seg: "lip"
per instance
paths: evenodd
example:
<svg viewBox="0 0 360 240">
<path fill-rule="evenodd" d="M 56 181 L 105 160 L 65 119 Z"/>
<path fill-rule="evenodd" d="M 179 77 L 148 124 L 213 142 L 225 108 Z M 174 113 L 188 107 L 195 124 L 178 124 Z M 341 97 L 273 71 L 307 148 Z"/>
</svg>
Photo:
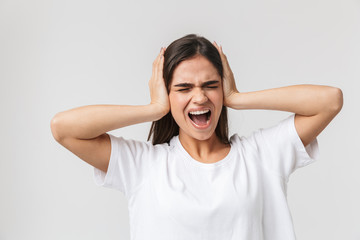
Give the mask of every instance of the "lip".
<svg viewBox="0 0 360 240">
<path fill-rule="evenodd" d="M 211 109 L 212 108 L 204 107 L 200 108 L 192 108 L 187 111 L 186 112 L 186 116 L 188 120 L 196 129 L 202 130 L 206 129 L 211 125 L 213 112 Z M 209 119 L 206 124 L 207 125 L 198 126 L 200 125 L 198 125 L 194 122 L 193 122 L 189 116 L 189 113 L 195 111 L 203 111 L 206 110 L 210 110 L 211 114 Z"/>
<path fill-rule="evenodd" d="M 211 112 L 211 108 L 207 107 L 206 108 L 202 107 L 203 108 L 192 108 L 187 110 L 187 114 L 191 113 L 189 112 L 199 111 L 210 110 Z"/>
</svg>

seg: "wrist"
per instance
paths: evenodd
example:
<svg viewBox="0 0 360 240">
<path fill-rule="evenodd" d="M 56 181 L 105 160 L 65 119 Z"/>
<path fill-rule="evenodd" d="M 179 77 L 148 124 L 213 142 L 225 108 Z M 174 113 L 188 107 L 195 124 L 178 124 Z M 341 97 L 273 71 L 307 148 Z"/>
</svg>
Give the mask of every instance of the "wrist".
<svg viewBox="0 0 360 240">
<path fill-rule="evenodd" d="M 241 93 L 237 91 L 233 91 L 233 92 L 224 98 L 224 105 L 227 107 L 235 109 L 239 109 L 239 108 L 241 101 L 240 99 Z"/>
<path fill-rule="evenodd" d="M 149 112 L 150 110 L 153 116 L 153 120 L 151 121 L 156 121 L 160 119 L 168 113 L 170 109 L 167 107 L 157 103 L 151 103 L 147 106 L 149 107 Z"/>
</svg>

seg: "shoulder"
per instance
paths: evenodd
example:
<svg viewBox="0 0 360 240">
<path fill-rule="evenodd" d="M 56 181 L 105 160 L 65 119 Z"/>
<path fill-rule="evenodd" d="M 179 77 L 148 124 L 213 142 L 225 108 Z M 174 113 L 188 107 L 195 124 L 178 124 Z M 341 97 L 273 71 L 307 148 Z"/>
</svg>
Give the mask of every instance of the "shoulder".
<svg viewBox="0 0 360 240">
<path fill-rule="evenodd" d="M 131 152 L 141 151 L 152 152 L 165 151 L 170 147 L 168 143 L 158 144 L 154 145 L 149 141 L 144 141 L 132 139 L 128 139 L 121 136 L 116 136 L 109 134 L 111 141 L 112 146 L 115 150 L 117 148 L 121 151 L 133 151 Z"/>
<path fill-rule="evenodd" d="M 267 142 L 277 141 L 282 139 L 286 139 L 287 135 L 294 136 L 294 114 L 293 114 L 274 124 L 269 127 L 254 129 L 249 135 L 245 136 L 241 136 L 237 134 L 232 135 L 230 139 L 231 144 L 238 146 L 250 146 L 256 148 L 263 145 Z"/>
</svg>

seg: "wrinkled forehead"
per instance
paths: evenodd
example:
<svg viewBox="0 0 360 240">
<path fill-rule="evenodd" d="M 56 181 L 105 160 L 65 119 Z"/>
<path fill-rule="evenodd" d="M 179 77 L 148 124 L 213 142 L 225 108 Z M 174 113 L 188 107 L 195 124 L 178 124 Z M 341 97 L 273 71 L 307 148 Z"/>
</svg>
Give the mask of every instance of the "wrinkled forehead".
<svg viewBox="0 0 360 240">
<path fill-rule="evenodd" d="M 175 69 L 173 73 L 172 80 L 172 85 L 184 82 L 187 82 L 195 84 L 205 81 L 214 80 L 222 80 L 217 70 L 213 64 L 206 58 L 200 55 L 195 57 L 181 62 Z"/>
</svg>

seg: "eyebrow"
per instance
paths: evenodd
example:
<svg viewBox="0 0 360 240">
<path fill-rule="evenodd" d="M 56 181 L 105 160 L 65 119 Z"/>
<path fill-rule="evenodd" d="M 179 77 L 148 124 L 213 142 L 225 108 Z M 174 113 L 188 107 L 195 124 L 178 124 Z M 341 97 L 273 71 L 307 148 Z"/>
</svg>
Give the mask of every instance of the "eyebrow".
<svg viewBox="0 0 360 240">
<path fill-rule="evenodd" d="M 219 81 L 217 80 L 211 80 L 213 81 L 209 81 L 205 82 L 201 85 L 202 87 L 215 84 L 219 83 Z M 188 83 L 182 83 L 174 85 L 174 87 L 190 87 L 194 86 L 194 84 Z"/>
</svg>

